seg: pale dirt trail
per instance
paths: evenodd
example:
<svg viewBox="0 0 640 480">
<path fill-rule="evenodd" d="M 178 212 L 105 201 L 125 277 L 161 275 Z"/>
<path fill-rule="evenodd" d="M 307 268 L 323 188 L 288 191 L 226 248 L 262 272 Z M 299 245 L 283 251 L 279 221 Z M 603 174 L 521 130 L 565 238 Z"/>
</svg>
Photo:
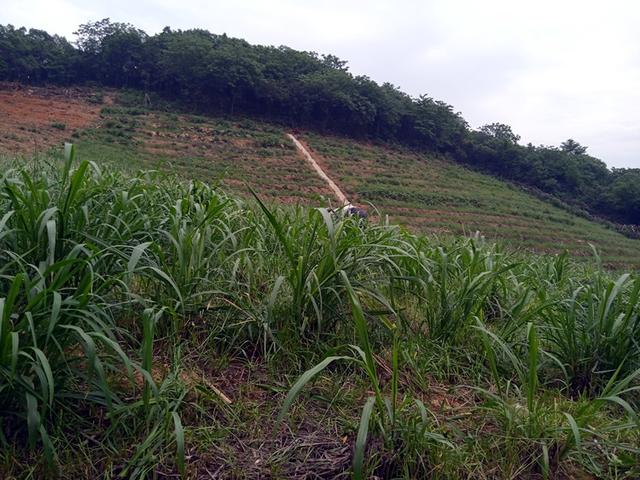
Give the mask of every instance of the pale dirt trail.
<svg viewBox="0 0 640 480">
<path fill-rule="evenodd" d="M 293 142 L 297 148 L 303 155 L 307 161 L 317 173 L 328 185 L 342 205 L 347 205 L 349 202 L 344 194 L 340 189 L 326 173 L 322 169 L 303 145 L 298 141 L 294 135 L 288 133 L 287 135 Z"/>
</svg>

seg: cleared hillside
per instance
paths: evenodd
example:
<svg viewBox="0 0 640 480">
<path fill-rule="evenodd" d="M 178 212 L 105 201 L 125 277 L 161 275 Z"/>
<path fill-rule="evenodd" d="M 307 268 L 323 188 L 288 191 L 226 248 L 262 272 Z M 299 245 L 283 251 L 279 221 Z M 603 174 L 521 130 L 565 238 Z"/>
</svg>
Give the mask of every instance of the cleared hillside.
<svg viewBox="0 0 640 480">
<path fill-rule="evenodd" d="M 479 231 L 486 236 L 537 251 L 556 253 L 566 249 L 576 256 L 589 256 L 593 254 L 589 242 L 597 247 L 605 263 L 617 267 L 640 264 L 640 243 L 602 225 L 578 216 L 535 197 L 516 187 L 489 176 L 472 171 L 451 162 L 397 148 L 375 146 L 344 139 L 308 133 L 303 138 L 317 160 L 340 182 L 343 189 L 360 203 L 370 202 L 394 221 L 409 226 L 414 230 L 440 233 L 467 234 Z"/>
<path fill-rule="evenodd" d="M 148 110 L 135 106 L 141 103 L 140 98 L 119 94 L 112 90 L 45 88 L 18 88 L 14 85 L 0 83 L 0 154 L 11 156 L 18 154 L 28 156 L 45 153 L 52 149 L 53 153 L 60 152 L 64 141 L 71 141 L 78 145 L 79 156 L 90 160 L 115 162 L 125 168 L 160 168 L 183 176 L 222 184 L 226 187 L 247 195 L 249 186 L 268 198 L 285 203 L 322 203 L 332 194 L 299 155 L 282 128 L 269 124 L 242 119 L 238 120 L 213 119 L 200 116 Z"/>
<path fill-rule="evenodd" d="M 79 134 L 77 140 L 81 157 L 116 161 L 128 166 L 163 169 L 183 176 L 221 184 L 230 189 L 247 195 L 250 187 L 269 199 L 284 203 L 324 203 L 324 198 L 331 198 L 331 193 L 322 180 L 307 166 L 281 128 L 249 120 L 237 120 L 213 119 L 191 115 L 153 112 L 149 113 L 133 108 L 109 107 L 102 110 L 102 124 Z"/>
<path fill-rule="evenodd" d="M 106 95 L 97 95 L 91 89 L 81 88 L 45 88 L 27 87 L 16 84 L 0 83 L 0 153 L 31 155 L 41 153 L 51 147 L 58 145 L 76 131 L 97 124 L 100 119 L 100 112 L 104 103 L 111 101 L 111 97 Z"/>
<path fill-rule="evenodd" d="M 60 148 L 62 140 L 69 139 L 78 145 L 80 158 L 119 163 L 128 168 L 158 168 L 221 185 L 243 195 L 249 195 L 249 186 L 268 199 L 279 202 L 324 205 L 335 201 L 330 191 L 295 149 L 282 126 L 245 119 L 223 119 L 141 108 L 142 102 L 139 96 L 110 91 L 30 89 L 10 92 L 11 104 L 4 104 L 0 152 L 15 153 L 18 145 L 39 145 L 42 152 L 51 147 Z M 299 135 L 326 171 L 355 202 L 372 204 L 383 214 L 413 230 L 441 234 L 470 234 L 477 231 L 489 238 L 502 239 L 509 245 L 541 252 L 560 252 L 566 249 L 576 256 L 592 256 L 591 244 L 595 245 L 607 265 L 616 268 L 640 266 L 640 243 L 599 224 L 577 216 L 492 177 L 469 170 L 454 163 L 403 149 L 308 133 Z M 88 113 L 83 124 L 69 121 L 69 112 L 75 108 Z M 24 127 L 25 115 L 36 105 L 39 115 L 30 116 L 30 125 Z"/>
</svg>

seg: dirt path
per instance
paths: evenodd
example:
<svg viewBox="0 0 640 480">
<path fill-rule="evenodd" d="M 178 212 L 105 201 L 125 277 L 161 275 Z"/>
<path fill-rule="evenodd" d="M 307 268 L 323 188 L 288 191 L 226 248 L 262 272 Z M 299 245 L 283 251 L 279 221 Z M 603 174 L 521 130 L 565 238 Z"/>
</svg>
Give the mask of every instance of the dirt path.
<svg viewBox="0 0 640 480">
<path fill-rule="evenodd" d="M 317 173 L 328 185 L 342 205 L 348 204 L 349 202 L 344 194 L 340 189 L 326 173 L 322 169 L 303 145 L 298 141 L 294 135 L 288 133 L 287 135 L 293 142 L 298 149 L 303 155 L 307 161 Z"/>
</svg>

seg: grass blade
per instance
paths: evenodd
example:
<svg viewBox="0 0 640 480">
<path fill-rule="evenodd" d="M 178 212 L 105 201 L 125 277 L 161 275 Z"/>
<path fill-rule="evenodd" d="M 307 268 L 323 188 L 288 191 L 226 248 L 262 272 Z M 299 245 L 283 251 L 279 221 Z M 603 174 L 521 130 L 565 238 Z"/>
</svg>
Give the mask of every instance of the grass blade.
<svg viewBox="0 0 640 480">
<path fill-rule="evenodd" d="M 177 464 L 179 473 L 182 478 L 185 478 L 185 446 L 184 431 L 182 423 L 180 417 L 177 412 L 173 411 L 172 414 L 174 425 L 176 442 L 177 456 Z"/>
<path fill-rule="evenodd" d="M 277 430 L 282 420 L 289 410 L 293 402 L 304 387 L 308 383 L 317 375 L 335 361 L 340 360 L 352 360 L 352 358 L 347 356 L 330 356 L 325 359 L 310 369 L 303 373 L 295 383 L 288 393 L 277 417 L 274 428 Z"/>
<path fill-rule="evenodd" d="M 369 428 L 370 418 L 373 412 L 376 400 L 376 397 L 369 397 L 363 408 L 362 412 L 357 436 L 354 451 L 353 470 L 354 474 L 353 476 L 355 480 L 364 480 L 363 472 L 364 456 L 366 448 Z"/>
</svg>

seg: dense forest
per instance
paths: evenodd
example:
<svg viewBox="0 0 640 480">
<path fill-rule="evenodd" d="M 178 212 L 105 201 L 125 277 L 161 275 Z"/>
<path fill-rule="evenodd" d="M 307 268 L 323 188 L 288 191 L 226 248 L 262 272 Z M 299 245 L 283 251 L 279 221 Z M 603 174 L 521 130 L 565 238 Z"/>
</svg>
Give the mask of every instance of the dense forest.
<svg viewBox="0 0 640 480">
<path fill-rule="evenodd" d="M 73 44 L 64 38 L 41 30 L 0 26 L 0 80 L 34 84 L 56 84 L 61 85 L 93 83 L 106 86 L 142 89 L 181 103 L 189 108 L 215 113 L 254 115 L 298 126 L 355 137 L 402 143 L 410 147 L 438 153 L 475 168 L 546 193 L 592 213 L 623 224 L 640 224 L 640 169 L 608 169 L 604 162 L 587 154 L 587 148 L 570 139 L 558 146 L 519 145 L 520 137 L 507 125 L 495 123 L 474 131 L 452 106 L 423 94 L 415 99 L 388 82 L 380 85 L 365 76 L 355 76 L 349 72 L 345 61 L 334 56 L 298 51 L 285 47 L 252 45 L 243 40 L 199 30 L 176 31 L 166 27 L 161 33 L 151 36 L 129 24 L 103 20 L 80 25 Z"/>
</svg>

